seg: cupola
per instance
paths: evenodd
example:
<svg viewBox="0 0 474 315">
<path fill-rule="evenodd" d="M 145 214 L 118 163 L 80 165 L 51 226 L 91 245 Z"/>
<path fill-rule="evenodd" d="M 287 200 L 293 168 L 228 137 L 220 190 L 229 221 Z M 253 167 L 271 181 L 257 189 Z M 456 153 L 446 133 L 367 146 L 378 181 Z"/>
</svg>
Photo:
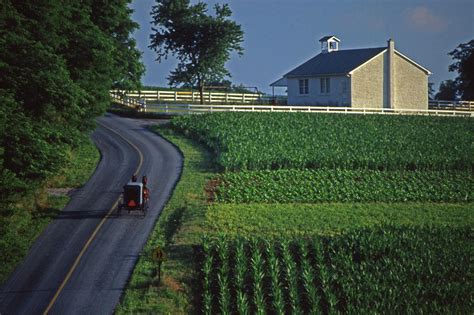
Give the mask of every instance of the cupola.
<svg viewBox="0 0 474 315">
<path fill-rule="evenodd" d="M 337 51 L 339 46 L 340 41 L 336 36 L 330 35 L 331 36 L 326 36 L 320 39 L 319 41 L 321 44 L 321 52 L 324 53 L 329 53 L 333 51 Z"/>
</svg>

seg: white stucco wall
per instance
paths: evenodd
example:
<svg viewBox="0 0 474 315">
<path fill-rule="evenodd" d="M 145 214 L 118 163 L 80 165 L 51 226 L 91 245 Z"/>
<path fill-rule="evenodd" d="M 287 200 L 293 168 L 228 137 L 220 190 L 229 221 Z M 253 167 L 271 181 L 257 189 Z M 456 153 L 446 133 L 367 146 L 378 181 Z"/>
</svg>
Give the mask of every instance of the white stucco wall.
<svg viewBox="0 0 474 315">
<path fill-rule="evenodd" d="M 395 53 L 394 64 L 394 109 L 428 109 L 428 77 L 424 71 L 404 58 Z"/>
<path fill-rule="evenodd" d="M 344 76 L 330 76 L 330 94 L 321 94 L 320 87 L 320 77 L 304 78 L 288 78 L 287 82 L 288 84 L 288 105 L 310 105 L 333 106 L 350 106 L 350 81 L 348 77 Z M 299 94 L 299 79 L 308 79 L 309 87 L 309 94 Z M 343 82 L 346 82 L 347 92 L 344 94 L 342 90 Z"/>
<path fill-rule="evenodd" d="M 361 67 L 353 71 L 351 78 L 351 88 L 352 92 L 351 97 L 351 105 L 355 108 L 382 108 L 384 101 L 384 93 L 386 95 L 386 83 L 384 80 L 385 73 L 384 69 L 387 62 L 385 59 L 384 54 L 379 55 Z"/>
</svg>

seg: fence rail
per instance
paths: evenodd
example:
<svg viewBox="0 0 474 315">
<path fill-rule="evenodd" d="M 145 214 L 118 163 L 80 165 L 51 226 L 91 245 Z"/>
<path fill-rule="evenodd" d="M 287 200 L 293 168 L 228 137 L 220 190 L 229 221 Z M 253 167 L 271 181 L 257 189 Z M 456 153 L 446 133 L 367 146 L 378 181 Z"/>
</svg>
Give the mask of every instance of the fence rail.
<svg viewBox="0 0 474 315">
<path fill-rule="evenodd" d="M 135 91 L 129 91 L 115 90 L 110 93 L 116 98 L 125 96 L 140 99 L 146 102 L 158 101 L 169 102 L 179 102 L 192 103 L 200 101 L 200 93 L 195 91 L 175 91 L 157 90 Z M 204 92 L 203 94 L 205 103 L 215 103 L 219 104 L 224 103 L 243 103 L 241 104 L 259 102 L 262 98 L 263 94 L 259 93 L 232 93 L 210 92 Z"/>
<path fill-rule="evenodd" d="M 430 100 L 428 106 L 429 109 L 438 109 L 457 110 L 461 110 L 474 111 L 474 101 L 458 101 Z"/>
<path fill-rule="evenodd" d="M 299 112 L 322 113 L 366 114 L 380 114 L 403 115 L 420 115 L 443 116 L 455 116 L 474 117 L 474 111 L 467 110 L 465 105 L 462 110 L 457 107 L 451 110 L 446 106 L 439 109 L 417 110 L 419 109 L 400 109 L 378 108 L 363 108 L 341 107 L 302 106 L 274 105 L 227 104 L 179 104 L 159 103 L 153 104 L 149 103 L 144 99 L 140 99 L 129 96 L 120 95 L 110 92 L 114 102 L 136 109 L 138 111 L 150 113 L 159 113 L 172 115 L 193 114 L 212 112 L 224 112 L 228 111 L 233 112 Z M 468 104 L 470 109 L 474 102 L 463 102 Z"/>
</svg>

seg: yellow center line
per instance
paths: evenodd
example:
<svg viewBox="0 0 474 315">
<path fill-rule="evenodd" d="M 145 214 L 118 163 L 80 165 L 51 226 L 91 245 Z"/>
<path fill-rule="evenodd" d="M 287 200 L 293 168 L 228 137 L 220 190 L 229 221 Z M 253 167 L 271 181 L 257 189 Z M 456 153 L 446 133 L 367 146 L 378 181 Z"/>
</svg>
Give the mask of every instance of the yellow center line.
<svg viewBox="0 0 474 315">
<path fill-rule="evenodd" d="M 105 222 L 111 215 L 118 204 L 120 196 L 104 217 L 100 222 L 91 235 L 76 258 L 74 262 L 69 271 L 56 292 L 43 314 L 45 315 L 48 314 L 51 309 L 67 283 L 77 267 L 81 259 Z M 98 122 L 98 124 L 116 134 L 131 146 L 138 152 L 139 156 L 139 164 L 135 172 L 136 175 L 141 168 L 143 163 L 143 155 L 137 146 L 113 129 L 104 125 L 104 124 Z"/>
</svg>

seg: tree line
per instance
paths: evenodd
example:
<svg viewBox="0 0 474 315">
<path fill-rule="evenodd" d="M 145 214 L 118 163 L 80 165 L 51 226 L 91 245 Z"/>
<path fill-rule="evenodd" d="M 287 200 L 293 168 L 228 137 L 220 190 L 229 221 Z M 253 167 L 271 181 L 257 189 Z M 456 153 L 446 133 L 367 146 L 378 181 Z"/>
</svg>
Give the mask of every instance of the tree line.
<svg viewBox="0 0 474 315">
<path fill-rule="evenodd" d="M 6 210 L 14 199 L 30 190 L 64 166 L 67 161 L 67 153 L 84 139 L 84 134 L 94 129 L 94 118 L 103 113 L 110 102 L 109 93 L 110 88 L 137 89 L 145 68 L 140 60 L 141 55 L 131 34 L 139 25 L 131 20 L 132 10 L 127 6 L 131 0 L 45 0 L 25 1 L 3 0 L 0 12 L 0 200 L 0 209 Z"/>
</svg>

